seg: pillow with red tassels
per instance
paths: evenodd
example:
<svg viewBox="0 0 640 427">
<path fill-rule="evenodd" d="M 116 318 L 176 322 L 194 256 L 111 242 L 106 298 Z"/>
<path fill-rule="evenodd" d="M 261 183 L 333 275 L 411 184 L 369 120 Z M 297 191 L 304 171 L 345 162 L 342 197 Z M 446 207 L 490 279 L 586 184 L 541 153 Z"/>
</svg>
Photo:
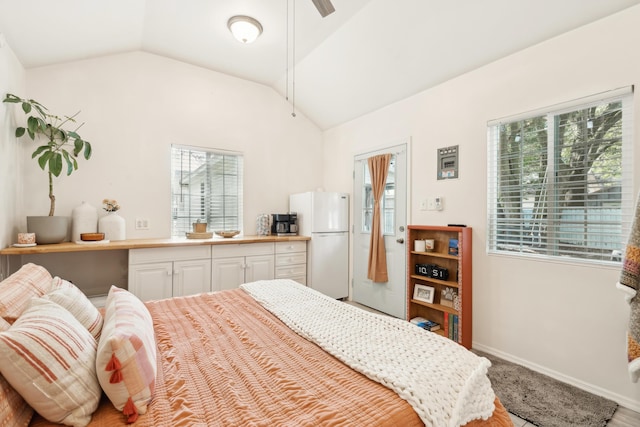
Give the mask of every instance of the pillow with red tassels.
<svg viewBox="0 0 640 427">
<path fill-rule="evenodd" d="M 128 423 L 136 422 L 139 414 L 144 414 L 153 396 L 157 371 L 156 360 L 156 343 L 151 315 L 143 303 L 134 294 L 112 285 L 106 301 L 102 333 L 99 341 L 96 362 L 96 370 L 101 387 L 114 406 L 125 415 Z"/>
</svg>

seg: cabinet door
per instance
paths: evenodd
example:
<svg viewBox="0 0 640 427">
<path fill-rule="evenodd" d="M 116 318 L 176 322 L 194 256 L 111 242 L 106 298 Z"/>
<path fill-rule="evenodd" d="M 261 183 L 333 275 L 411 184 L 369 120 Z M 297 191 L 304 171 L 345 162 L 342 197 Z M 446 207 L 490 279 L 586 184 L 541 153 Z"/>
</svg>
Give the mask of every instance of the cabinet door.
<svg viewBox="0 0 640 427">
<path fill-rule="evenodd" d="M 173 267 L 173 263 L 169 262 L 164 262 L 160 263 L 156 263 L 133 265 L 129 266 L 129 278 L 128 283 L 129 291 L 135 295 L 143 301 L 167 298 L 172 297 Z"/>
<path fill-rule="evenodd" d="M 246 258 L 245 282 L 251 282 L 259 280 L 268 280 L 274 278 L 274 255 L 264 255 L 262 256 L 251 256 Z"/>
<path fill-rule="evenodd" d="M 211 289 L 211 260 L 203 260 L 179 261 L 174 262 L 173 296 L 182 296 L 196 294 L 204 292 L 209 292 Z"/>
<path fill-rule="evenodd" d="M 244 273 L 245 257 L 232 257 L 228 258 L 218 258 L 212 260 L 212 291 L 220 290 L 234 289 L 244 282 Z"/>
</svg>

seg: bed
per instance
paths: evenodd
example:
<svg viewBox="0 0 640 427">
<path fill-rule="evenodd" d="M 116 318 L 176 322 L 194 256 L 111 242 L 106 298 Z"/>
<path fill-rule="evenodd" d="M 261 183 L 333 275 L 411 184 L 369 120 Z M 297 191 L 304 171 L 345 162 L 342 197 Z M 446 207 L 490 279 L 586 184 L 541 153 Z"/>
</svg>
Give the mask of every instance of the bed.
<svg viewBox="0 0 640 427">
<path fill-rule="evenodd" d="M 85 408 L 90 426 L 134 425 L 139 426 L 440 426 L 465 425 L 469 427 L 490 426 L 512 426 L 510 418 L 494 394 L 487 410 L 487 392 L 477 393 L 466 383 L 484 381 L 488 361 L 443 338 L 437 338 L 436 348 L 446 354 L 453 347 L 451 355 L 470 361 L 470 371 L 453 361 L 451 369 L 418 388 L 440 387 L 431 396 L 438 402 L 435 406 L 421 405 L 423 398 L 403 381 L 407 376 L 385 377 L 385 372 L 395 370 L 387 352 L 372 354 L 380 340 L 395 336 L 400 344 L 403 330 L 430 338 L 437 336 L 406 322 L 377 315 L 328 298 L 292 281 L 273 280 L 246 284 L 240 289 L 142 303 L 125 290 L 112 287 L 104 313 L 104 325 L 97 339 L 97 376 L 106 364 L 100 361 L 101 343 L 114 331 L 107 331 L 114 310 L 109 301 L 113 297 L 123 299 L 122 311 L 139 315 L 139 304 L 147 308 L 153 337 L 144 355 L 140 355 L 145 339 L 135 340 L 135 360 L 152 358 L 155 371 L 147 381 L 136 378 L 138 389 L 129 392 L 135 403 L 133 414 L 115 403 L 104 386 L 95 407 Z M 364 355 L 354 355 L 351 332 L 364 331 Z M 56 426 L 36 412 L 28 423 L 32 426 Z M 32 301 L 24 313 L 12 319 L 17 325 L 34 310 Z M 122 372 L 120 385 L 131 380 L 122 355 Z M 123 324 L 135 327 L 145 322 L 128 317 Z M 33 291 L 35 298 L 50 291 L 45 285 Z M 429 357 L 415 365 L 429 370 Z M 448 410 L 445 396 L 454 396 L 453 406 Z M 85 328 L 96 322 L 94 316 L 84 321 Z M 379 338 L 376 331 L 386 330 L 387 338 Z M 343 336 L 344 343 L 333 342 L 336 335 Z M 378 360 L 378 365 L 368 366 L 369 359 Z M 477 394 L 485 394 L 484 402 L 479 403 Z M 73 424 L 73 419 L 67 417 L 66 424 Z M 0 299 L 3 287 L 0 282 Z"/>
</svg>

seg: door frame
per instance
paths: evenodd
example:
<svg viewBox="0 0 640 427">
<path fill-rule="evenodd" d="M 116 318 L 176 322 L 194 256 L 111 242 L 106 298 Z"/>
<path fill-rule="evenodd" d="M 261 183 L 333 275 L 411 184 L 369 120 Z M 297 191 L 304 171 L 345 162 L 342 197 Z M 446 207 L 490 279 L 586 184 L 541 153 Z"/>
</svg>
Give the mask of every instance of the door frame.
<svg viewBox="0 0 640 427">
<path fill-rule="evenodd" d="M 408 136 L 384 144 L 359 151 L 352 152 L 352 185 L 351 183 L 352 192 L 355 191 L 355 170 L 354 165 L 357 157 L 368 155 L 375 155 L 390 152 L 392 148 L 402 145 L 405 145 L 407 159 L 406 164 L 406 203 L 405 246 L 406 244 L 406 233 L 408 225 L 411 224 L 412 213 L 411 209 L 412 191 L 412 138 Z M 348 300 L 353 301 L 354 268 L 355 260 L 354 236 L 355 230 L 355 195 L 352 194 L 350 205 L 351 212 L 350 231 L 351 236 L 349 246 L 351 260 L 349 271 L 349 295 Z M 405 270 L 405 284 L 407 279 Z"/>
</svg>

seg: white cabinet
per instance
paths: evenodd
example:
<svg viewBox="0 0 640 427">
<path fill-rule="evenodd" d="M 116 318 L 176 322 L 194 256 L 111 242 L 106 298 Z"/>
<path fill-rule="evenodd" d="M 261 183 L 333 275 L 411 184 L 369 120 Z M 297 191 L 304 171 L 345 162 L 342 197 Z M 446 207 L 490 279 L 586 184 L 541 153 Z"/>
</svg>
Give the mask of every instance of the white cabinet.
<svg viewBox="0 0 640 427">
<path fill-rule="evenodd" d="M 164 262 L 162 263 L 154 263 L 135 265 L 129 265 L 129 270 L 128 285 L 129 291 L 144 301 L 173 297 L 173 262 Z"/>
<path fill-rule="evenodd" d="M 239 284 L 260 280 L 274 279 L 274 243 L 254 243 L 250 244 L 234 244 L 212 245 L 212 291 L 238 288 Z"/>
<path fill-rule="evenodd" d="M 289 278 L 306 285 L 307 262 L 306 241 L 284 241 L 280 242 L 226 243 L 210 245 L 181 246 L 158 248 L 138 248 L 129 250 L 129 267 L 128 276 L 129 290 L 144 301 L 236 288 L 243 283 L 278 278 Z"/>
<path fill-rule="evenodd" d="M 129 261 L 128 284 L 129 290 L 143 301 L 207 292 L 211 291 L 211 246 L 192 246 L 188 247 L 154 248 L 133 249 L 129 250 Z"/>
<path fill-rule="evenodd" d="M 282 279 L 292 279 L 302 284 L 306 284 L 307 262 L 306 241 L 292 241 L 288 242 L 276 242 L 275 245 L 276 258 L 275 263 L 275 278 Z"/>
</svg>

